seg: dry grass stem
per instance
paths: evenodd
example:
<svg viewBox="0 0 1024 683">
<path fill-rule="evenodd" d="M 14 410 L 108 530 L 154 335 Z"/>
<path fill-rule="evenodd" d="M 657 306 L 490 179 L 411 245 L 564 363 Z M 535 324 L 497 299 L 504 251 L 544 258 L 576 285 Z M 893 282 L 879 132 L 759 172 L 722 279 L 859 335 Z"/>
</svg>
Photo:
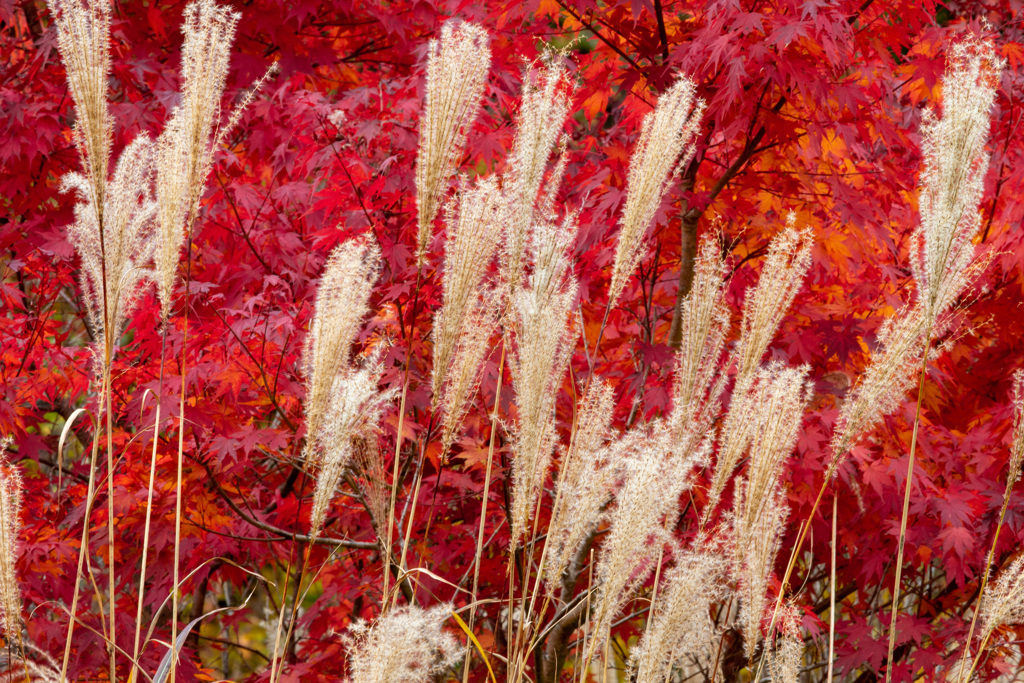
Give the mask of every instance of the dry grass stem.
<svg viewBox="0 0 1024 683">
<path fill-rule="evenodd" d="M 490 55 L 487 32 L 476 24 L 447 22 L 442 26 L 440 39 L 430 41 L 427 53 L 426 99 L 420 124 L 420 139 L 416 167 L 416 180 L 418 223 L 417 253 L 420 264 L 424 262 L 432 233 L 432 226 L 443 196 L 464 147 L 467 133 L 477 113 L 490 64 Z"/>
<path fill-rule="evenodd" d="M 675 84 L 659 97 L 655 109 L 644 118 L 640 135 L 631 158 L 627 184 L 627 196 L 622 218 L 609 293 L 609 309 L 614 306 L 641 258 L 647 231 L 669 187 L 675 172 L 689 162 L 695 151 L 694 142 L 706 104 L 696 96 L 696 84 L 687 77 L 680 77 Z"/>
</svg>

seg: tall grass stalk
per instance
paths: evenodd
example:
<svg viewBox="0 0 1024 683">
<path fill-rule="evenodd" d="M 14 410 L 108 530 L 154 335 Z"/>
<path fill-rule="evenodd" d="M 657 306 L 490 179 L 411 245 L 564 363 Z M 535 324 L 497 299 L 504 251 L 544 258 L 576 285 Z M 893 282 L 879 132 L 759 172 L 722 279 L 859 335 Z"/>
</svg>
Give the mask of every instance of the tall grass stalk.
<svg viewBox="0 0 1024 683">
<path fill-rule="evenodd" d="M 911 491 L 917 440 L 920 421 L 921 408 L 927 371 L 928 350 L 931 339 L 931 331 L 930 326 L 926 338 L 926 352 L 922 359 L 911 444 L 909 455 L 905 492 L 903 501 L 893 590 L 889 631 L 886 673 L 886 683 L 891 683 L 892 675 L 893 658 L 897 629 L 896 620 L 899 609 L 900 589 Z"/>
<path fill-rule="evenodd" d="M 498 424 L 498 413 L 500 405 L 500 398 L 503 381 L 505 354 L 505 346 L 503 342 L 498 369 L 496 384 L 494 405 L 490 422 L 491 432 L 489 437 L 488 454 L 485 468 L 484 485 L 482 494 L 480 520 L 472 569 L 473 574 L 470 611 L 468 624 L 470 632 L 474 630 L 478 595 L 480 560 L 483 550 L 484 537 L 494 452 L 495 440 Z M 462 682 L 467 683 L 472 655 L 472 645 L 468 638 Z"/>
<path fill-rule="evenodd" d="M 167 334 L 166 323 L 161 331 L 161 348 L 159 370 L 158 392 L 154 414 L 152 444 L 149 476 L 147 490 L 147 499 L 139 582 L 136 617 L 136 625 L 131 670 L 129 676 L 130 683 L 135 683 L 138 664 L 147 567 L 154 490 L 155 486 L 155 476 L 161 409 L 163 393 L 166 338 Z"/>
</svg>

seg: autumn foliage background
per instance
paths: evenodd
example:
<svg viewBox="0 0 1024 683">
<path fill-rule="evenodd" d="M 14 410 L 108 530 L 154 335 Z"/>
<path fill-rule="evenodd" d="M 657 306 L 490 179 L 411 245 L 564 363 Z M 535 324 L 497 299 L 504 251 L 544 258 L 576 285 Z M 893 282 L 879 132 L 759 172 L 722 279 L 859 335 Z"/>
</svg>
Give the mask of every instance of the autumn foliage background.
<svg viewBox="0 0 1024 683">
<path fill-rule="evenodd" d="M 964 640 L 1002 497 L 1011 424 L 1009 374 L 1024 364 L 1022 280 L 1021 7 L 1015 0 L 935 4 L 916 0 L 652 2 L 355 2 L 254 0 L 232 3 L 241 14 L 225 109 L 275 60 L 281 70 L 251 105 L 216 160 L 191 243 L 188 338 L 178 309 L 168 335 L 167 387 L 179 387 L 181 355 L 186 358 L 184 564 L 183 621 L 252 597 L 245 608 L 212 615 L 187 640 L 182 676 L 265 680 L 282 579 L 304 548 L 287 534 L 307 532 L 312 480 L 294 468 L 304 435 L 300 358 L 322 263 L 333 246 L 352 235 L 373 234 L 385 257 L 363 339 L 392 339 L 383 383 L 401 388 L 405 363 L 411 363 L 403 458 L 414 462 L 413 443 L 430 422 L 430 320 L 440 301 L 440 235 L 420 288 L 416 285 L 414 172 L 426 42 L 451 15 L 479 22 L 492 33 L 493 73 L 461 167 L 466 172 L 503 171 L 524 67 L 547 45 L 568 49 L 579 84 L 566 128 L 570 153 L 560 201 L 581 211 L 575 268 L 580 281 L 579 312 L 591 350 L 602 320 L 631 146 L 655 97 L 681 72 L 692 75 L 708 105 L 696 152 L 656 217 L 645 258 L 609 319 L 594 371 L 616 387 L 618 427 L 663 413 L 669 402 L 672 312 L 696 239 L 719 230 L 730 259 L 729 301 L 736 312 L 787 212 L 814 232 L 813 264 L 769 354 L 789 364 L 810 363 L 816 395 L 785 477 L 792 519 L 778 559 L 783 566 L 822 481 L 837 406 L 866 363 L 880 325 L 910 297 L 909 238 L 916 223 L 922 109 L 942 101 L 939 84 L 949 43 L 972 30 L 991 37 L 1006 62 L 994 108 L 980 250 L 992 259 L 948 340 L 951 350 L 929 366 L 902 584 L 918 608 L 899 617 L 896 678 L 928 675 Z M 25 485 L 20 571 L 30 641 L 56 656 L 63 648 L 82 521 L 91 427 L 80 418 L 62 455 L 58 436 L 76 407 L 90 407 L 89 337 L 76 280 L 76 256 L 65 236 L 73 198 L 58 191 L 60 176 L 79 166 L 70 135 L 73 112 L 50 18 L 43 2 L 0 0 L 0 434 L 12 434 Z M 872 681 L 885 663 L 889 595 L 915 404 L 909 399 L 845 461 L 838 480 L 837 674 Z M 115 441 L 123 459 L 115 476 L 120 633 L 132 632 L 148 470 L 145 430 L 158 399 L 164 416 L 178 417 L 177 388 L 158 396 L 159 305 L 150 291 L 132 318 L 114 366 Z M 499 358 L 490 357 L 465 434 L 444 463 L 437 442 L 428 448 L 410 562 L 463 587 L 472 561 Z M 111 89 L 117 149 L 141 131 L 159 131 L 177 93 L 178 25 L 184 3 L 153 0 L 115 4 Z M 323 566 L 303 611 L 284 675 L 287 680 L 336 680 L 346 672 L 342 631 L 379 611 L 382 567 L 375 548 L 318 545 L 310 561 Z M 810 647 L 826 651 L 830 509 L 815 516 L 793 581 Z M 161 444 L 147 607 L 156 610 L 172 582 L 175 435 Z M 508 447 L 500 427 L 480 594 L 498 596 L 506 589 Z M 330 537 L 372 544 L 373 534 L 362 507 L 340 496 L 326 530 Z M 76 676 L 108 675 L 100 637 L 79 628 L 71 668 Z M 1014 492 L 995 558 L 1001 568 L 1017 556 L 1024 533 L 1020 490 Z M 561 429 L 572 423 L 573 388 L 590 370 L 580 343 L 558 404 Z M 1018 657 L 997 647 L 985 664 L 985 677 L 1017 671 Z M 424 575 L 419 596 L 466 602 L 448 584 Z M 97 559 L 106 554 L 105 504 L 96 505 L 93 539 Z M 482 609 L 482 645 L 497 648 L 496 607 Z M 623 643 L 644 623 L 642 613 L 617 627 Z M 394 443 L 397 403 L 384 419 L 385 435 Z M 142 660 L 152 672 L 165 649 L 154 645 Z M 168 641 L 170 622 L 166 609 L 154 633 Z M 732 681 L 746 662 L 722 663 Z M 498 417 L 508 416 L 512 393 L 505 391 Z M 272 589 L 241 568 L 278 582 Z M 408 471 L 399 502 L 411 493 Z"/>
</svg>

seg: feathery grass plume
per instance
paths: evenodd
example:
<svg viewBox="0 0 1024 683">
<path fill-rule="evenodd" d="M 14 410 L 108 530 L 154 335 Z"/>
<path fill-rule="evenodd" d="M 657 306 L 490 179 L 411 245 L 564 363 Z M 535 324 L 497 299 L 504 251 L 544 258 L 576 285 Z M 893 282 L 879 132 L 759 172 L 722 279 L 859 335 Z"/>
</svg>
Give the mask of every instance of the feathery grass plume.
<svg viewBox="0 0 1024 683">
<path fill-rule="evenodd" d="M 76 109 L 76 121 L 73 138 L 84 167 L 84 175 L 89 181 L 81 187 L 90 204 L 98 213 L 97 222 L 103 226 L 103 212 L 106 207 L 106 187 L 108 180 L 112 134 L 112 120 L 108 110 L 107 95 L 107 79 L 111 65 L 109 49 L 110 0 L 47 0 L 57 28 L 58 45 L 67 73 L 67 78 Z"/>
<path fill-rule="evenodd" d="M 557 55 L 549 55 L 547 65 L 538 72 L 531 68 L 524 77 L 522 99 L 517 121 L 517 131 L 503 184 L 511 208 L 504 246 L 500 255 L 503 277 L 510 290 L 517 288 L 524 277 L 526 248 L 546 168 L 558 142 L 568 111 L 573 86 L 570 81 L 568 72 Z M 548 198 L 556 194 L 564 167 L 564 155 L 548 183 L 542 203 L 549 212 Z M 541 221 L 550 218 L 545 211 L 539 211 Z"/>
<path fill-rule="evenodd" d="M 675 171 L 686 165 L 695 152 L 694 142 L 706 104 L 696 96 L 696 83 L 683 75 L 665 92 L 659 97 L 655 109 L 644 118 L 640 135 L 631 158 L 627 184 L 627 196 L 622 218 L 609 293 L 609 309 L 614 306 L 641 258 L 645 235 L 668 189 Z"/>
<path fill-rule="evenodd" d="M 789 512 L 784 493 L 779 486 L 764 501 L 761 512 L 749 530 L 747 546 L 743 550 L 742 564 L 733 568 L 739 572 L 740 594 L 740 615 L 741 629 L 744 639 L 746 656 L 752 659 L 761 635 L 761 626 L 765 610 L 767 589 L 781 541 L 781 537 Z"/>
<path fill-rule="evenodd" d="M 353 452 L 352 458 L 353 468 L 359 472 L 358 484 L 371 518 L 371 522 L 378 538 L 385 538 L 386 534 L 389 497 L 390 490 L 388 486 L 384 461 L 378 439 L 373 436 L 367 437 L 357 436 L 351 440 Z"/>
<path fill-rule="evenodd" d="M 985 151 L 990 123 L 990 115 L 1003 64 L 996 56 L 991 42 L 974 39 L 951 46 L 942 85 L 942 116 L 926 109 L 922 126 L 923 167 L 920 182 L 920 206 L 921 222 L 914 234 L 914 256 L 911 263 L 926 318 L 933 324 L 964 290 L 971 278 L 971 264 L 975 255 L 973 240 L 981 224 L 979 206 L 984 190 L 984 180 L 988 166 L 988 156 Z"/>
<path fill-rule="evenodd" d="M 8 461 L 8 451 L 13 439 L 8 436 L 0 441 L 0 624 L 9 640 L 21 641 L 21 592 L 16 570 L 17 548 L 21 526 L 20 515 L 22 500 L 22 481 L 18 469 Z"/>
<path fill-rule="evenodd" d="M 811 233 L 806 230 L 798 230 L 795 226 L 795 215 L 791 213 L 787 218 L 785 229 L 771 240 L 758 283 L 747 295 L 744 303 L 740 337 L 736 354 L 738 385 L 753 376 L 802 284 L 811 262 Z"/>
<path fill-rule="evenodd" d="M 492 350 L 491 340 L 498 327 L 503 297 L 499 290 L 487 290 L 481 295 L 473 294 L 474 298 L 465 316 L 460 335 L 456 341 L 451 366 L 441 389 L 440 405 L 443 413 L 442 426 L 442 453 L 446 455 L 461 432 L 463 422 L 479 385 L 483 363 Z"/>
<path fill-rule="evenodd" d="M 793 603 L 788 603 L 782 610 L 779 623 L 779 629 L 780 635 L 770 656 L 770 667 L 772 683 L 798 683 L 801 669 L 804 647 L 803 639 L 800 629 L 800 611 Z"/>
<path fill-rule="evenodd" d="M 0 654 L 0 672 L 7 673 L 7 680 L 25 680 L 25 671 L 28 671 L 28 680 L 32 683 L 67 683 L 67 679 L 61 677 L 60 664 L 46 652 L 31 642 L 24 642 L 26 658 L 18 657 L 16 662 L 13 653 Z"/>
<path fill-rule="evenodd" d="M 475 118 L 482 97 L 491 57 L 486 30 L 475 24 L 466 21 L 455 25 L 450 21 L 442 26 L 440 40 L 430 40 L 427 53 L 426 99 L 420 124 L 420 136 L 415 178 L 417 195 L 418 223 L 417 255 L 419 263 L 423 264 L 432 233 L 432 226 L 449 178 L 453 175 L 458 158 L 462 154 L 468 130 Z"/>
<path fill-rule="evenodd" d="M 811 387 L 807 381 L 809 367 L 805 365 L 798 368 L 786 368 L 774 363 L 758 372 L 749 404 L 750 412 L 747 418 L 753 425 L 749 455 L 749 463 L 745 479 L 737 483 L 734 501 L 733 520 L 737 565 L 742 564 L 743 556 L 765 504 L 769 502 L 778 486 L 784 463 L 792 452 L 799 434 L 804 410 L 810 397 Z"/>
<path fill-rule="evenodd" d="M 143 267 L 151 258 L 153 249 L 152 220 L 156 208 L 150 193 L 153 143 L 144 133 L 138 137 L 122 151 L 107 191 L 102 223 L 99 208 L 92 204 L 91 181 L 79 173 L 67 173 L 62 180 L 62 191 L 76 191 L 80 201 L 74 207 L 75 220 L 67 229 L 69 239 L 81 258 L 81 280 L 90 320 L 97 337 L 104 339 L 105 364 L 113 354 L 113 348 L 105 348 L 114 343 L 124 321 L 136 302 L 146 273 Z"/>
<path fill-rule="evenodd" d="M 913 385 L 925 351 L 927 323 L 922 308 L 915 306 L 899 311 L 882 325 L 877 335 L 877 343 L 870 362 L 848 399 L 843 403 L 831 444 L 832 457 L 827 476 L 834 475 L 842 458 L 860 437 L 880 422 L 884 416 L 897 408 L 905 395 Z"/>
<path fill-rule="evenodd" d="M 381 352 L 379 345 L 371 354 L 362 368 L 346 367 L 334 379 L 329 403 L 320 429 L 315 437 L 319 443 L 320 459 L 320 469 L 314 494 L 311 516 L 311 537 L 315 539 L 319 534 L 337 486 L 355 451 L 357 440 L 375 439 L 380 419 L 385 407 L 394 396 L 394 390 L 379 391 L 378 387 L 384 368 L 380 361 Z"/>
<path fill-rule="evenodd" d="M 1013 377 L 1013 403 L 1015 411 L 1014 427 L 1008 471 L 1006 497 L 1008 497 L 1013 486 L 1020 477 L 1024 458 L 1024 370 L 1017 370 Z"/>
<path fill-rule="evenodd" d="M 710 657 L 709 646 L 714 636 L 715 627 L 710 617 L 710 606 L 726 596 L 725 583 L 726 563 L 721 555 L 705 550 L 683 552 L 676 558 L 674 566 L 667 571 L 664 578 L 664 587 L 659 594 L 656 608 L 637 646 L 633 649 L 629 664 L 631 679 L 639 683 L 662 683 L 668 679 L 675 664 L 683 657 L 688 655 L 700 661 Z"/>
<path fill-rule="evenodd" d="M 195 212 L 211 166 L 214 151 L 213 134 L 220 112 L 220 107 L 235 29 L 240 16 L 227 7 L 217 5 L 211 0 L 199 0 L 188 5 L 184 12 L 182 30 L 184 38 L 181 54 L 181 101 L 172 114 L 156 145 L 157 247 L 155 257 L 155 273 L 162 318 L 166 321 L 169 316 L 181 250 L 190 216 Z"/>
<path fill-rule="evenodd" d="M 707 440 L 699 441 L 692 432 L 688 434 L 689 442 L 683 447 L 675 446 L 672 434 L 660 424 L 653 427 L 634 428 L 623 437 L 626 445 L 623 450 L 625 479 L 615 499 L 616 504 L 610 515 L 609 530 L 597 562 L 595 573 L 599 587 L 592 618 L 592 637 L 588 658 L 609 635 L 613 621 L 653 569 L 660 550 L 671 539 L 666 529 L 674 528 L 679 511 L 679 496 L 691 486 L 693 468 L 705 463 L 711 447 Z"/>
<path fill-rule="evenodd" d="M 571 273 L 568 251 L 576 235 L 575 216 L 570 215 L 560 227 L 545 222 L 534 226 L 530 248 L 534 267 L 527 286 L 520 289 L 513 295 L 510 320 L 507 330 L 512 351 L 509 362 L 518 415 L 514 431 L 513 448 L 515 456 L 513 460 L 512 544 L 517 543 L 522 536 L 544 484 L 557 436 L 554 426 L 555 400 L 573 349 L 577 330 L 571 315 L 578 285 Z"/>
<path fill-rule="evenodd" d="M 724 421 L 722 435 L 707 505 L 704 514 L 705 521 L 710 518 L 728 481 L 752 437 L 753 421 L 749 419 L 751 411 L 751 390 L 760 363 L 784 316 L 801 286 L 811 259 L 810 232 L 796 230 L 794 216 L 790 213 L 785 229 L 771 240 L 757 285 L 747 292 L 744 304 L 740 338 L 733 356 L 737 367 L 730 405 Z"/>
<path fill-rule="evenodd" d="M 672 396 L 673 406 L 669 421 L 675 431 L 687 428 L 711 417 L 724 385 L 725 374 L 720 371 L 719 363 L 730 322 L 730 311 L 724 300 L 724 263 L 714 241 L 704 240 L 694 264 L 694 275 L 691 290 L 681 305 L 681 344 L 677 354 Z"/>
<path fill-rule="evenodd" d="M 1002 627 L 1024 623 L 1024 557 L 1019 557 L 1010 565 L 990 587 L 987 595 L 983 597 L 980 605 L 982 626 L 980 633 L 981 646 L 977 655 L 978 659 L 982 656 L 984 647 L 996 630 Z"/>
<path fill-rule="evenodd" d="M 432 380 L 433 402 L 435 407 L 440 400 L 443 386 L 461 337 L 468 332 L 469 314 L 476 305 L 478 294 L 498 244 L 503 226 L 507 219 L 506 205 L 494 177 L 477 180 L 473 187 L 463 189 L 456 200 L 449 203 L 446 212 L 447 237 L 442 290 L 442 305 L 435 319 Z"/>
<path fill-rule="evenodd" d="M 460 659 L 464 651 L 454 637 L 442 629 L 443 623 L 451 613 L 452 606 L 445 604 L 424 610 L 415 605 L 395 607 L 372 624 L 362 621 L 354 623 L 346 640 L 350 648 L 349 667 L 351 683 L 428 683 Z"/>
<path fill-rule="evenodd" d="M 369 298 L 378 274 L 380 259 L 379 247 L 370 239 L 356 238 L 339 244 L 331 253 L 324 266 L 317 294 L 314 315 L 307 339 L 302 367 L 306 378 L 306 392 L 305 407 L 307 433 L 304 457 L 307 462 L 318 459 L 319 434 L 331 399 L 335 379 L 339 372 L 348 366 L 352 345 L 369 310 Z"/>
<path fill-rule="evenodd" d="M 561 578 L 578 550 L 606 516 L 603 509 L 610 499 L 619 471 L 617 466 L 622 460 L 614 447 L 608 447 L 614 410 L 614 393 L 611 386 L 599 380 L 592 380 L 583 396 L 570 446 L 563 456 L 557 485 L 556 504 L 552 511 L 547 533 L 544 574 L 549 592 L 560 584 Z"/>
</svg>

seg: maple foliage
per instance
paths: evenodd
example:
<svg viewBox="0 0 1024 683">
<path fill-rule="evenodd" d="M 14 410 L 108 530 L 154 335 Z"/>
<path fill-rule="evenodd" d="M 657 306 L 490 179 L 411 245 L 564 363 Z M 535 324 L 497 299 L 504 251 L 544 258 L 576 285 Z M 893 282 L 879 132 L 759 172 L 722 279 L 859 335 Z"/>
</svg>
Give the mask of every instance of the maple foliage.
<svg viewBox="0 0 1024 683">
<path fill-rule="evenodd" d="M 462 171 L 504 171 L 525 67 L 547 46 L 564 49 L 576 77 L 561 205 L 580 211 L 574 253 L 583 333 L 558 399 L 559 433 L 569 434 L 578 384 L 593 370 L 616 389 L 615 424 L 625 428 L 669 409 L 676 305 L 687 289 L 698 238 L 718 235 L 730 266 L 726 299 L 735 313 L 758 275 L 766 247 L 790 213 L 815 236 L 810 271 L 770 350 L 769 358 L 809 366 L 816 394 L 784 476 L 791 519 L 778 561 L 781 570 L 822 485 L 839 404 L 866 367 L 881 324 L 914 295 L 908 257 L 917 215 L 921 112 L 941 102 L 940 79 L 950 43 L 972 31 L 991 37 L 1006 62 L 993 112 L 980 249 L 988 263 L 927 373 L 902 581 L 907 604 L 897 621 L 895 680 L 915 680 L 957 660 L 966 636 L 1003 497 L 1011 429 L 1010 374 L 1024 365 L 1021 249 L 1024 184 L 1020 7 L 1014 2 L 922 2 L 915 0 L 620 2 L 533 0 L 516 3 L 249 0 L 232 4 L 242 13 L 224 109 L 276 60 L 281 71 L 255 99 L 217 157 L 187 252 L 188 284 L 167 327 L 163 384 L 159 302 L 148 290 L 121 340 L 114 370 L 115 501 L 119 647 L 131 651 L 154 408 L 162 403 L 146 599 L 154 640 L 141 657 L 142 669 L 154 672 L 172 635 L 167 597 L 172 585 L 178 390 L 185 385 L 182 624 L 219 607 L 240 606 L 206 618 L 187 638 L 178 672 L 186 678 L 267 680 L 277 614 L 305 545 L 314 480 L 301 469 L 304 381 L 299 365 L 322 265 L 333 246 L 352 236 L 371 234 L 382 249 L 383 265 L 360 344 L 388 341 L 382 384 L 400 390 L 409 367 L 402 432 L 399 508 L 415 506 L 408 564 L 423 568 L 414 601 L 466 604 L 496 391 L 503 382 L 479 596 L 506 597 L 511 445 L 500 423 L 516 411 L 500 353 L 490 355 L 462 437 L 446 461 L 436 440 L 428 443 L 417 499 L 412 500 L 417 450 L 431 426 L 431 320 L 441 303 L 440 230 L 421 280 L 417 275 L 414 171 L 426 44 L 449 16 L 476 21 L 491 31 L 493 58 L 483 109 L 470 133 Z M 0 435 L 11 434 L 25 489 L 19 560 L 28 641 L 57 658 L 63 652 L 86 496 L 95 394 L 76 254 L 65 237 L 74 199 L 59 192 L 60 176 L 79 167 L 71 135 L 74 112 L 46 5 L 36 0 L 0 0 L 0 274 Z M 851 453 L 812 524 L 787 590 L 800 606 L 808 647 L 806 680 L 826 679 L 832 496 L 837 497 L 836 674 L 864 682 L 883 674 L 901 504 L 916 405 L 911 396 Z M 366 511 L 353 495 L 339 497 L 309 561 L 319 573 L 301 608 L 282 677 L 288 680 L 337 680 L 346 674 L 344 630 L 380 613 L 383 564 Z M 602 324 L 629 159 L 643 117 L 680 71 L 693 77 L 707 106 L 695 154 L 656 215 L 642 263 L 606 322 L 598 357 L 590 358 Z M 115 3 L 110 87 L 117 151 L 141 131 L 158 133 L 176 100 L 181 1 Z M 112 678 L 100 634 L 104 599 L 89 587 L 80 610 L 69 672 L 74 679 Z M 1024 495 L 1017 487 L 994 556 L 996 571 L 1011 564 L 1024 537 Z M 498 605 L 481 606 L 477 634 L 484 650 L 503 651 Z M 105 573 L 106 506 L 97 504 L 92 517 L 92 571 Z M 995 646 L 982 664 L 981 676 L 1011 675 L 1019 665 L 1010 647 Z M 743 647 L 723 646 L 721 666 L 727 680 L 745 680 Z M 616 628 L 619 644 L 640 632 L 645 616 L 639 599 Z M 382 442 L 395 449 L 398 402 L 385 414 Z M 680 539 L 693 539 L 699 519 L 692 510 L 675 529 Z M 693 491 L 697 510 L 707 489 L 708 472 Z M 476 658 L 471 679 L 486 680 L 487 668 Z M 73 419 L 62 453 L 59 437 Z"/>
</svg>

